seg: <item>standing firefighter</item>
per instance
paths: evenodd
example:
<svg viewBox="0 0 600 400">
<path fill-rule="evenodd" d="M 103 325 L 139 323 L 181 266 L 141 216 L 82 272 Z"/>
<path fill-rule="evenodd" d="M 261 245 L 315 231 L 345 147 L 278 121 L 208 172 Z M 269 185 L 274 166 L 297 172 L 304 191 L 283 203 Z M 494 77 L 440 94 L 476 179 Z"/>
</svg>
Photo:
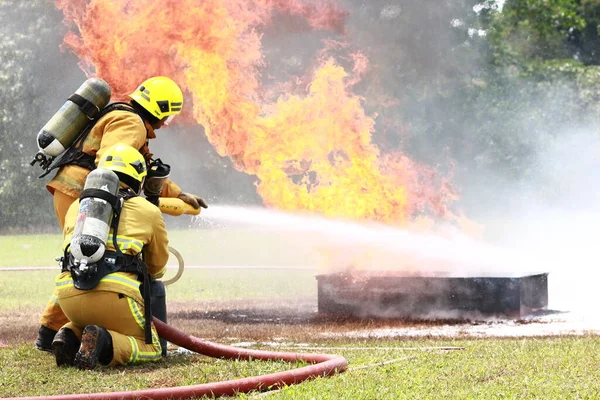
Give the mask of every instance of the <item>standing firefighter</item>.
<svg viewBox="0 0 600 400">
<path fill-rule="evenodd" d="M 149 280 L 160 278 L 165 272 L 168 259 L 168 239 L 164 221 L 160 210 L 145 199 L 139 196 L 147 170 L 145 159 L 137 150 L 124 144 L 118 144 L 106 150 L 95 171 L 88 177 L 80 198 L 70 206 L 65 218 L 62 271 L 56 278 L 56 297 L 69 322 L 59 329 L 51 345 L 58 366 L 74 365 L 81 369 L 94 369 L 98 365 L 121 365 L 142 361 L 158 360 L 161 356 L 161 346 L 155 329 L 150 322 L 152 317 L 145 312 L 150 308 L 148 288 Z"/>
<path fill-rule="evenodd" d="M 72 144 L 49 170 L 59 168 L 53 179 L 47 185 L 47 189 L 53 194 L 55 211 L 61 230 L 65 224 L 65 216 L 70 206 L 79 196 L 89 173 L 94 169 L 108 148 L 117 143 L 123 143 L 139 150 L 148 164 L 153 157 L 148 148 L 148 140 L 156 137 L 155 131 L 169 124 L 176 115 L 181 113 L 183 102 L 183 95 L 178 85 L 169 78 L 158 76 L 146 80 L 131 94 L 129 103 L 112 103 L 95 113 L 91 128 L 86 135 Z M 57 330 L 68 321 L 57 302 L 54 293 L 40 319 L 40 325 L 36 346 L 39 350 L 51 351 L 51 343 Z M 160 194 L 161 197 L 179 198 L 196 209 L 208 207 L 202 199 L 194 195 L 182 192 L 176 184 L 167 179 Z M 82 111 L 92 108 L 76 93 L 69 99 L 79 105 Z"/>
</svg>

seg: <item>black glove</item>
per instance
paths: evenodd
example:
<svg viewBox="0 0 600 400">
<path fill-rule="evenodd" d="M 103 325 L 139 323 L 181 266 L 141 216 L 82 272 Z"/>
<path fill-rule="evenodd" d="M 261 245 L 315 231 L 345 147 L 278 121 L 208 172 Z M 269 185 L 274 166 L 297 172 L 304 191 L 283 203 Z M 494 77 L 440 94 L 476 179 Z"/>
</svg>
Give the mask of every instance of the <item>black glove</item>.
<svg viewBox="0 0 600 400">
<path fill-rule="evenodd" d="M 206 209 L 208 206 L 203 199 L 195 195 L 183 192 L 177 197 L 182 200 L 186 203 L 197 209 L 201 207 Z"/>
</svg>

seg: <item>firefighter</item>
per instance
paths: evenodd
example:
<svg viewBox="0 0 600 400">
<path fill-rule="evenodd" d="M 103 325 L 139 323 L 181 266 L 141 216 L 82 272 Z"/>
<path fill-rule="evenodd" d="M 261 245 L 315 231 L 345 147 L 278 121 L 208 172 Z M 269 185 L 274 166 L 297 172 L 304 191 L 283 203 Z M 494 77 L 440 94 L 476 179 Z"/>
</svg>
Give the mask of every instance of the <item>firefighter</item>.
<svg viewBox="0 0 600 400">
<path fill-rule="evenodd" d="M 66 158 L 67 164 L 61 166 L 52 180 L 47 184 L 47 188 L 53 196 L 55 213 L 62 230 L 64 226 L 66 213 L 70 206 L 79 196 L 87 176 L 95 167 L 107 148 L 117 143 L 125 143 L 140 151 L 148 163 L 152 157 L 148 147 L 148 140 L 156 137 L 155 131 L 169 124 L 176 115 L 181 113 L 183 102 L 182 92 L 176 83 L 167 77 L 158 76 L 147 79 L 130 96 L 130 103 L 101 117 L 82 143 L 81 151 Z M 40 350 L 51 351 L 51 343 L 56 332 L 67 320 L 57 303 L 53 294 L 40 319 L 40 327 L 35 345 Z M 196 209 L 208 207 L 200 197 L 182 191 L 179 186 L 167 179 L 162 190 L 161 197 L 170 197 L 179 198 Z"/>
<path fill-rule="evenodd" d="M 164 275 L 169 255 L 167 234 L 162 214 L 158 208 L 139 196 L 147 170 L 144 158 L 138 151 L 127 145 L 119 143 L 105 150 L 97 168 L 111 170 L 118 176 L 121 188 L 118 196 L 124 200 L 117 222 L 116 239 L 113 222 L 106 244 L 106 252 L 101 260 L 113 260 L 111 269 L 103 268 L 97 263 L 95 275 L 84 279 L 76 272 L 78 265 L 70 249 L 73 244 L 72 239 L 80 233 L 75 227 L 82 218 L 89 217 L 90 209 L 83 207 L 79 210 L 80 200 L 75 200 L 69 208 L 65 218 L 63 249 L 65 256 L 63 260 L 63 271 L 56 278 L 56 297 L 69 322 L 59 329 L 51 345 L 58 366 L 74 365 L 80 369 L 93 369 L 100 365 L 122 365 L 143 361 L 153 361 L 161 358 L 161 347 L 155 327 L 150 325 L 145 337 L 146 307 L 150 308 L 147 298 L 141 294 L 141 283 L 148 284 L 144 277 L 156 279 Z M 119 250 L 115 249 L 113 243 L 117 243 Z M 144 268 L 147 274 L 143 276 Z"/>
</svg>

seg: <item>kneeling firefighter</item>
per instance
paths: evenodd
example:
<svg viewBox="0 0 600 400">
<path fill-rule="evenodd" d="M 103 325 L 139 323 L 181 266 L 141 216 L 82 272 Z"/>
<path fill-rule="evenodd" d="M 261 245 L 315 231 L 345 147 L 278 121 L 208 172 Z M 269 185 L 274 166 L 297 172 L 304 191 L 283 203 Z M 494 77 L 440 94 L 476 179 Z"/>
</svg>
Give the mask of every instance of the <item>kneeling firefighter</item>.
<svg viewBox="0 0 600 400">
<path fill-rule="evenodd" d="M 54 208 L 61 230 L 64 226 L 66 213 L 69 207 L 79 196 L 89 173 L 96 168 L 97 164 L 108 148 L 117 143 L 123 143 L 138 149 L 149 163 L 153 157 L 148 148 L 148 140 L 156 137 L 155 131 L 164 127 L 177 115 L 183 111 L 183 94 L 178 85 L 167 77 L 158 76 L 147 79 L 131 94 L 129 103 L 108 103 L 111 95 L 110 88 L 107 83 L 97 78 L 91 78 L 82 85 L 42 129 L 38 135 L 38 144 L 40 151 L 32 163 L 40 162 L 45 172 L 42 176 L 57 168 L 57 173 L 46 186 L 54 197 Z M 35 345 L 40 350 L 51 351 L 51 343 L 57 330 L 68 321 L 56 301 L 56 296 L 54 292 L 40 319 L 40 325 Z M 198 210 L 208 206 L 200 197 L 182 191 L 174 182 L 166 179 L 161 189 L 160 197 L 179 199 Z"/>
<path fill-rule="evenodd" d="M 151 323 L 150 300 L 150 280 L 164 276 L 169 255 L 167 234 L 162 214 L 158 208 L 139 195 L 147 172 L 146 160 L 136 149 L 124 144 L 118 144 L 106 150 L 95 171 L 89 174 L 80 197 L 69 208 L 65 221 L 63 248 L 62 271 L 55 280 L 57 302 L 69 320 L 56 334 L 52 343 L 52 349 L 57 365 L 74 365 L 81 369 L 92 369 L 99 365 L 122 365 L 142 361 L 153 361 L 161 358 L 161 345 L 155 329 Z"/>
</svg>

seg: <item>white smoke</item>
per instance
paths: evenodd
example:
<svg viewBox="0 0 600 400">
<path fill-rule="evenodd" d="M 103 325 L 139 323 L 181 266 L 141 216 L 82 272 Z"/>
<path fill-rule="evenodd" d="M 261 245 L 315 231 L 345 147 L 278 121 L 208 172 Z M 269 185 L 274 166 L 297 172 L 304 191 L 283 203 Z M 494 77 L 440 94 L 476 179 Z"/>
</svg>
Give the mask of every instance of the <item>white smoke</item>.
<svg viewBox="0 0 600 400">
<path fill-rule="evenodd" d="M 496 221 L 489 225 L 502 245 L 528 255 L 541 269 L 551 272 L 549 279 L 549 295 L 550 307 L 555 309 L 586 312 L 592 315 L 598 301 L 596 286 L 599 278 L 597 240 L 600 227 L 600 188 L 598 184 L 600 177 L 600 143 L 596 134 L 589 131 L 566 132 L 559 139 L 549 140 L 538 154 L 535 171 L 531 176 L 526 187 L 519 192 L 513 192 L 511 201 L 517 206 L 507 213 L 503 221 Z"/>
</svg>

